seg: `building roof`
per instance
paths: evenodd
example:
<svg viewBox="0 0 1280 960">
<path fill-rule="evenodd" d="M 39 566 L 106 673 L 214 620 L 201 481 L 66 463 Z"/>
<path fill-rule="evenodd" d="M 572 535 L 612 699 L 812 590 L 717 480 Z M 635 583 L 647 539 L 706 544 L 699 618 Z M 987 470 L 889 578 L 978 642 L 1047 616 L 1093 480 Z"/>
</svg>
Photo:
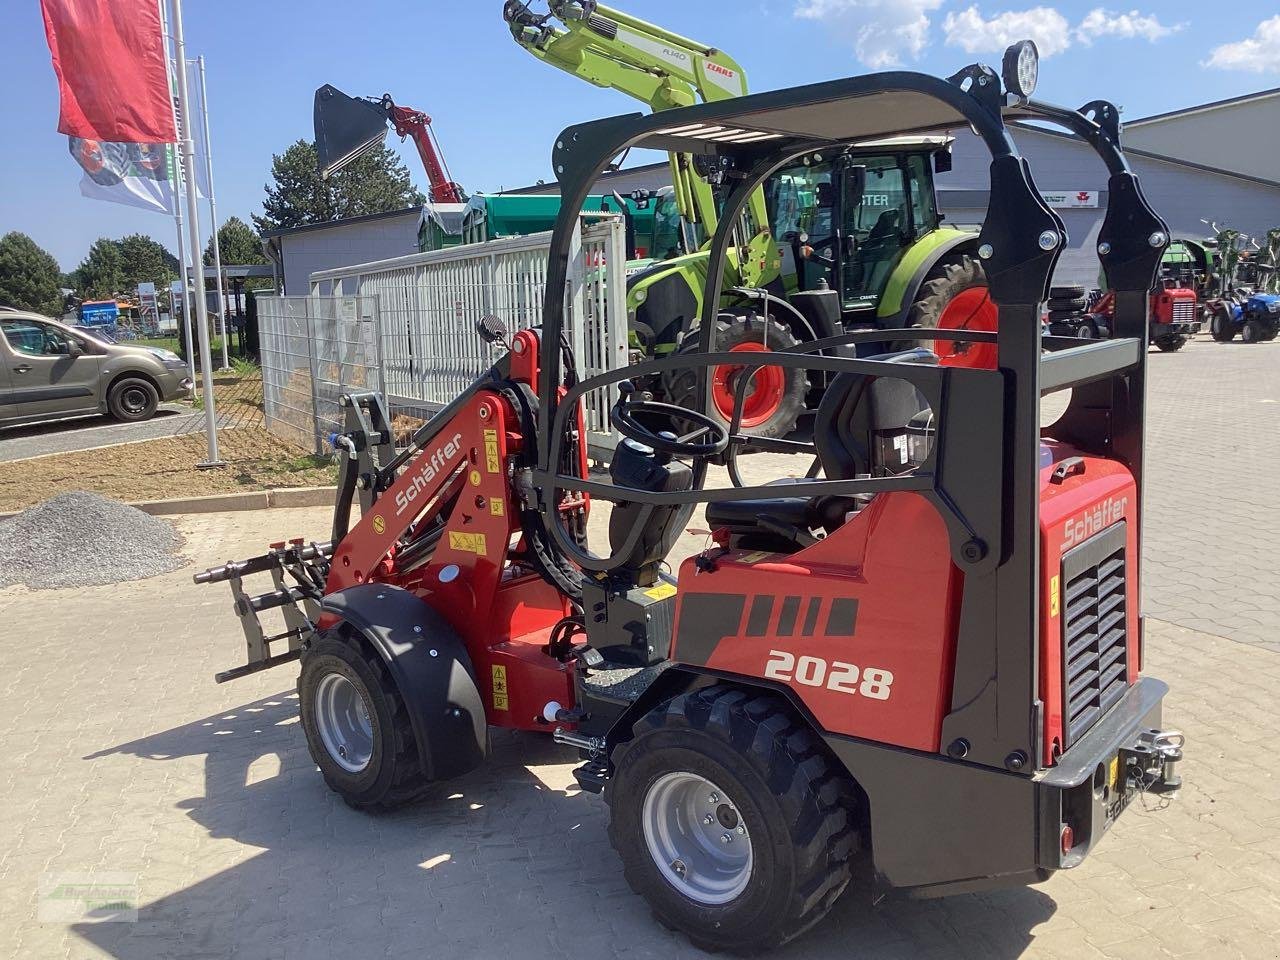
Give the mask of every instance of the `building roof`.
<svg viewBox="0 0 1280 960">
<path fill-rule="evenodd" d="M 1148 123 L 1192 115 L 1198 113 L 1241 104 L 1257 100 L 1280 96 L 1280 86 L 1235 97 L 1187 107 L 1138 119 L 1124 121 L 1125 127 L 1132 127 Z"/>
<path fill-rule="evenodd" d="M 669 170 L 669 162 L 664 160 L 656 163 L 646 164 L 606 171 L 597 178 L 597 184 L 606 183 L 611 179 L 633 176 L 639 174 Z M 507 190 L 492 195 L 497 196 L 507 196 L 529 194 L 540 194 L 550 191 L 559 192 L 559 184 L 553 180 Z"/>
<path fill-rule="evenodd" d="M 264 232 L 260 235 L 265 239 L 299 234 L 306 232 L 400 217 L 408 215 L 419 216 L 422 209 L 419 205 L 398 210 L 321 222 L 290 228 L 281 228 Z"/>
</svg>

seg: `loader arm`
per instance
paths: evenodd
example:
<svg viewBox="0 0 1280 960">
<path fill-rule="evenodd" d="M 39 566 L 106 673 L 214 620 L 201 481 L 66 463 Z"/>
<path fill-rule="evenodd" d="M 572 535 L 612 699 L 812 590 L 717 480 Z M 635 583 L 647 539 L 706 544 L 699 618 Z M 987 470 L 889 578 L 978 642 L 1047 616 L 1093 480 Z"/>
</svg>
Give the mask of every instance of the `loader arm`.
<svg viewBox="0 0 1280 960">
<path fill-rule="evenodd" d="M 466 199 L 464 191 L 459 184 L 452 180 L 430 131 L 431 118 L 420 111 L 394 104 L 387 100 L 388 119 L 394 127 L 396 134 L 402 138 L 408 137 L 413 140 L 429 180 L 431 199 L 439 203 L 463 203 Z"/>
<path fill-rule="evenodd" d="M 516 42 L 534 57 L 599 87 L 615 89 L 643 102 L 655 112 L 694 104 L 698 100 L 713 102 L 747 94 L 745 71 L 733 58 L 718 49 L 661 28 L 606 5 L 574 0 L 550 0 L 546 15 L 535 15 L 522 0 L 507 0 L 503 12 Z M 695 172 L 691 154 L 671 153 L 669 162 L 679 211 L 688 223 L 697 224 L 708 238 L 714 234 L 719 219 L 711 186 Z M 768 237 L 768 219 L 762 191 L 756 191 L 748 205 L 755 235 L 761 242 Z M 748 258 L 751 263 L 771 262 L 775 258 L 766 254 Z M 752 285 L 766 278 L 743 278 Z"/>
</svg>

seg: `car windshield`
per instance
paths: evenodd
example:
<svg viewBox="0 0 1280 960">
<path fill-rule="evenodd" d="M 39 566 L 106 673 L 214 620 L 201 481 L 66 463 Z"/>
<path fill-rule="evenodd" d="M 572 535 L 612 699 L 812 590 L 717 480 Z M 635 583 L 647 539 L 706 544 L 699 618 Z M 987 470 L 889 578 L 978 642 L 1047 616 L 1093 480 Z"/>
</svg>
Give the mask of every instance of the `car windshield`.
<svg viewBox="0 0 1280 960">
<path fill-rule="evenodd" d="M 105 328 L 97 327 L 79 327 L 78 331 L 104 343 L 111 344 L 119 344 L 120 341 L 110 334 Z"/>
</svg>

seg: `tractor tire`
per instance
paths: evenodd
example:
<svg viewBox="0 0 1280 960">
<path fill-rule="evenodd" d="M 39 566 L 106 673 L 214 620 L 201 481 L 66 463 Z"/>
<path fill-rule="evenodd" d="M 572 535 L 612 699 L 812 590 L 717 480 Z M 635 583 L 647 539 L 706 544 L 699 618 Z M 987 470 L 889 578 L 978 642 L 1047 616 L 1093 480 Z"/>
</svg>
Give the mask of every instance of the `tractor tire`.
<svg viewBox="0 0 1280 960">
<path fill-rule="evenodd" d="M 632 889 L 645 899 L 661 924 L 685 933 L 696 947 L 709 951 L 753 952 L 775 948 L 802 933 L 827 913 L 851 881 L 853 856 L 860 849 L 862 804 L 857 788 L 808 726 L 777 696 L 719 684 L 678 697 L 653 709 L 636 724 L 633 739 L 623 744 L 614 756 L 615 772 L 605 791 L 610 808 L 609 837 L 623 863 L 624 875 Z"/>
<path fill-rule="evenodd" d="M 303 656 L 298 685 L 301 719 L 311 757 L 320 769 L 326 784 L 352 808 L 370 810 L 389 810 L 420 798 L 430 785 L 423 772 L 408 712 L 382 659 L 341 630 L 325 631 Z"/>
<path fill-rule="evenodd" d="M 809 386 L 805 369 L 766 366 L 759 369 L 744 398 L 740 432 L 750 437 L 782 438 L 794 430 L 803 411 Z M 768 322 L 756 315 L 746 316 L 722 314 L 716 325 L 715 351 L 749 354 L 793 349 L 800 343 L 785 325 L 770 317 Z M 711 402 L 709 414 L 727 429 L 731 421 L 738 373 L 743 368 L 722 365 L 707 372 L 711 382 Z M 694 368 L 681 368 L 664 375 L 662 386 L 665 396 L 657 399 L 693 410 L 701 410 L 704 404 L 698 391 L 697 372 Z M 686 335 L 676 351 L 677 355 L 695 355 L 700 353 L 699 334 L 695 331 Z"/>
<path fill-rule="evenodd" d="M 160 399 L 157 389 L 150 381 L 139 377 L 125 377 L 112 384 L 107 397 L 107 406 L 109 414 L 116 420 L 124 422 L 138 422 L 147 420 L 154 416 Z"/>
<path fill-rule="evenodd" d="M 1266 332 L 1262 324 L 1255 320 L 1250 320 L 1245 322 L 1241 329 L 1241 337 L 1243 341 L 1248 344 L 1252 344 L 1262 342 L 1266 337 Z"/>
<path fill-rule="evenodd" d="M 988 284 L 981 261 L 963 253 L 956 259 L 943 261 L 934 267 L 921 285 L 907 316 L 906 326 L 964 328 L 988 332 L 995 332 L 998 313 L 987 292 Z M 995 343 L 963 343 L 952 341 L 934 341 L 934 348 L 941 358 L 952 364 L 995 370 L 997 353 Z M 903 349 L 927 344 L 913 341 L 897 344 Z"/>
<path fill-rule="evenodd" d="M 1063 285 L 1061 286 L 1051 286 L 1049 293 L 1051 299 L 1067 299 L 1071 300 L 1080 299 L 1086 299 L 1088 292 L 1083 285 Z"/>
<path fill-rule="evenodd" d="M 1099 338 L 1099 331 L 1095 323 L 1091 320 L 1085 320 L 1076 325 L 1075 335 L 1078 339 L 1087 340 L 1095 340 Z"/>
<path fill-rule="evenodd" d="M 1082 311 L 1076 310 L 1050 310 L 1047 315 L 1047 320 L 1052 323 L 1055 322 L 1069 322 L 1078 321 L 1082 315 Z"/>
<path fill-rule="evenodd" d="M 1210 321 L 1210 335 L 1215 342 L 1226 343 L 1234 339 L 1235 333 L 1234 325 L 1224 309 L 1218 309 L 1213 312 Z"/>
<path fill-rule="evenodd" d="M 1188 337 L 1182 336 L 1175 336 L 1163 338 L 1154 342 L 1154 345 L 1162 352 L 1175 352 L 1181 349 L 1187 342 Z"/>
</svg>

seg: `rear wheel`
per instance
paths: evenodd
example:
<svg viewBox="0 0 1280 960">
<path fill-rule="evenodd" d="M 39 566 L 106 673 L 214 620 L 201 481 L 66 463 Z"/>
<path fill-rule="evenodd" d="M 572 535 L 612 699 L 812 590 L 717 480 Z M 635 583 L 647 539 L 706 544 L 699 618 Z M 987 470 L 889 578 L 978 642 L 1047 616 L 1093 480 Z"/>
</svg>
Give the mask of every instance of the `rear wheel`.
<svg viewBox="0 0 1280 960">
<path fill-rule="evenodd" d="M 155 414 L 159 401 L 159 394 L 156 388 L 150 381 L 137 377 L 125 377 L 113 384 L 108 394 L 107 401 L 108 410 L 112 417 L 123 422 L 136 422 L 149 419 Z"/>
<path fill-rule="evenodd" d="M 397 689 L 380 657 L 367 653 L 359 642 L 339 631 L 327 631 L 304 653 L 298 685 L 301 719 L 311 756 L 319 768 L 328 786 L 354 808 L 389 809 L 417 798 L 429 787 L 420 765 L 410 719 Z"/>
<path fill-rule="evenodd" d="M 1228 316 L 1226 308 L 1221 306 L 1214 310 L 1210 322 L 1210 334 L 1213 340 L 1221 343 L 1230 342 L 1235 336 L 1234 324 Z"/>
<path fill-rule="evenodd" d="M 609 833 L 631 888 L 645 898 L 661 923 L 684 932 L 702 949 L 753 952 L 784 944 L 824 916 L 851 880 L 851 858 L 859 842 L 856 789 L 809 728 L 777 697 L 716 685 L 678 698 L 651 711 L 635 726 L 635 738 L 619 748 L 607 794 L 611 815 Z"/>
<path fill-rule="evenodd" d="M 804 409 L 808 383 L 806 371 L 766 365 L 758 369 L 747 384 L 743 398 L 741 422 L 742 434 L 764 438 L 782 438 L 792 431 Z M 800 343 L 785 326 L 770 318 L 768 322 L 755 315 L 717 320 L 714 352 L 742 353 L 745 362 L 758 354 L 792 349 Z M 710 415 L 728 428 L 734 411 L 735 397 L 740 379 L 746 372 L 742 365 L 720 365 L 709 370 L 711 396 Z M 703 404 L 697 386 L 697 371 L 691 367 L 673 371 L 664 381 L 667 402 L 694 410 L 702 410 Z M 678 349 L 677 354 L 693 355 L 701 352 L 698 331 L 686 335 Z"/>
<path fill-rule="evenodd" d="M 996 332 L 999 312 L 990 296 L 984 269 L 979 261 L 967 255 L 962 255 L 957 259 L 938 264 L 922 284 L 907 317 L 907 326 L 916 326 Z M 988 369 L 995 369 L 997 360 L 997 349 L 995 343 L 975 343 L 959 341 L 934 341 L 933 348 L 944 365 Z"/>
</svg>

